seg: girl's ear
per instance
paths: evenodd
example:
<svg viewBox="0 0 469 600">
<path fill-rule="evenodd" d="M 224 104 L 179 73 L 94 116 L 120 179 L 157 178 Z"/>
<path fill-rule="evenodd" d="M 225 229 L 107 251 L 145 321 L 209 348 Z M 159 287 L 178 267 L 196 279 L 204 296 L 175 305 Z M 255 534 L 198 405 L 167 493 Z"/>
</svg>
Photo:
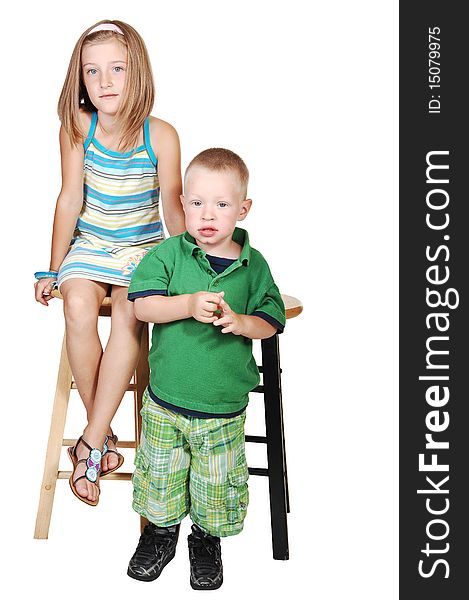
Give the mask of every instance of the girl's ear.
<svg viewBox="0 0 469 600">
<path fill-rule="evenodd" d="M 252 200 L 251 199 L 247 199 L 241 202 L 240 211 L 237 220 L 240 221 L 244 220 L 249 212 L 251 208 L 252 204 Z"/>
</svg>

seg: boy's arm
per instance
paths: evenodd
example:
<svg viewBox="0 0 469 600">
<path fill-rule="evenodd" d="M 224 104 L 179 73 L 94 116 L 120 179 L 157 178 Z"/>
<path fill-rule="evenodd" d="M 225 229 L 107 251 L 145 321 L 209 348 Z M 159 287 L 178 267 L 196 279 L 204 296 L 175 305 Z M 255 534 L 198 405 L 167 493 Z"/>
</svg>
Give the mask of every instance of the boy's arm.
<svg viewBox="0 0 469 600">
<path fill-rule="evenodd" d="M 198 292 L 193 294 L 184 294 L 176 296 L 153 295 L 135 299 L 135 315 L 140 321 L 156 323 L 167 323 L 192 317 L 201 322 L 206 323 L 212 323 L 219 318 L 213 314 L 222 300 L 220 294 L 208 292 Z"/>
<path fill-rule="evenodd" d="M 277 332 L 277 328 L 272 325 L 264 319 L 260 317 L 252 315 L 244 315 L 238 314 L 233 311 L 222 297 L 220 303 L 220 307 L 222 311 L 222 317 L 213 321 L 213 326 L 223 326 L 221 333 L 232 333 L 235 335 L 240 335 L 252 339 L 265 339 L 271 337 Z M 225 293 L 221 292 L 220 297 Z"/>
</svg>

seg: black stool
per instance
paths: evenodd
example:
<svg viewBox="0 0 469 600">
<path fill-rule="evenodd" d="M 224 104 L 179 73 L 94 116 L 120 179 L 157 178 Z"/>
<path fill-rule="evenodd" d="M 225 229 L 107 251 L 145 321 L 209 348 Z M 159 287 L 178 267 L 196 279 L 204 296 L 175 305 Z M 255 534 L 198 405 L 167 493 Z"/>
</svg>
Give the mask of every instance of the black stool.
<svg viewBox="0 0 469 600">
<path fill-rule="evenodd" d="M 267 447 L 267 456 L 268 468 L 261 468 L 249 467 L 249 474 L 254 475 L 268 476 L 269 480 L 269 488 L 273 558 L 277 560 L 288 560 L 289 556 L 287 520 L 287 514 L 290 510 L 285 445 L 281 383 L 281 375 L 278 338 L 277 334 L 272 337 L 261 341 L 262 359 L 262 365 L 258 367 L 263 376 L 263 383 L 252 391 L 264 394 L 266 436 L 256 436 L 246 435 L 246 442 L 265 443 Z M 290 296 L 282 295 L 285 305 L 287 319 L 295 317 L 302 312 L 302 306 L 300 301 Z"/>
</svg>

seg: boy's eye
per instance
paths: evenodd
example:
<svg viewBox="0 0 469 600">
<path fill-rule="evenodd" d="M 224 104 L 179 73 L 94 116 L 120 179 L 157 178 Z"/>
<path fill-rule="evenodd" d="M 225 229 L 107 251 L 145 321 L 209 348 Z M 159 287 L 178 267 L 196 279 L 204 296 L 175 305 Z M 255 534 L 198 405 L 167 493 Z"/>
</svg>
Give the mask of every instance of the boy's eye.
<svg viewBox="0 0 469 600">
<path fill-rule="evenodd" d="M 191 200 L 191 204 L 194 206 L 201 206 L 201 201 L 197 200 L 193 200 L 192 202 Z"/>
<path fill-rule="evenodd" d="M 228 206 L 229 205 L 225 202 L 219 202 L 218 205 L 220 208 L 224 208 Z"/>
</svg>

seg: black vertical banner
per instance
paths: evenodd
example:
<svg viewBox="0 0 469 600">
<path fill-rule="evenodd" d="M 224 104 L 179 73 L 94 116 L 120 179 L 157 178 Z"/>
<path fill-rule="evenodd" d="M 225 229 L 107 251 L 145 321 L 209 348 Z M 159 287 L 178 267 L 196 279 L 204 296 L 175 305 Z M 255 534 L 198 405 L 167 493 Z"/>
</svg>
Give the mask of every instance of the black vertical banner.
<svg viewBox="0 0 469 600">
<path fill-rule="evenodd" d="M 466 384 L 469 375 L 468 321 L 467 297 L 469 220 L 468 216 L 469 194 L 465 181 L 468 171 L 468 70 L 467 25 L 462 13 L 464 3 L 427 1 L 418 3 L 400 2 L 400 388 L 400 596 L 404 599 L 422 598 L 454 600 L 467 597 L 469 569 L 469 395 Z"/>
</svg>

